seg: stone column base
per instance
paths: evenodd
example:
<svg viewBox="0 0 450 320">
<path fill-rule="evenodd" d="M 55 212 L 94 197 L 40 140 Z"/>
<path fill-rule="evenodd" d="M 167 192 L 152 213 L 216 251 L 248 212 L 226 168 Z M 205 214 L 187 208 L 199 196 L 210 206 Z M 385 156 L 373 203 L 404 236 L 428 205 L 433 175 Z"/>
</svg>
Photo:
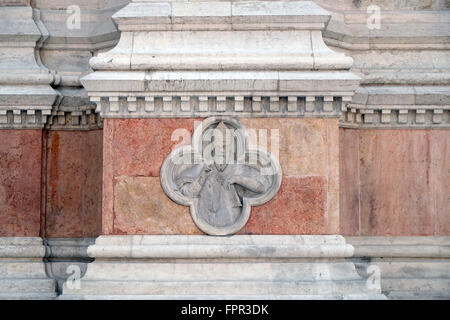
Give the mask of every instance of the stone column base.
<svg viewBox="0 0 450 320">
<path fill-rule="evenodd" d="M 343 236 L 248 236 L 239 235 L 230 237 L 190 236 L 102 236 L 96 239 L 95 245 L 88 247 L 88 255 L 96 260 L 88 265 L 87 271 L 77 288 L 73 283 L 64 283 L 60 299 L 356 299 L 383 299 L 380 288 L 373 288 L 357 273 L 354 263 L 344 258 L 353 256 L 353 246 L 346 244 Z"/>
<path fill-rule="evenodd" d="M 363 277 L 367 277 L 367 270 L 374 273 L 375 269 L 369 266 L 377 266 L 380 279 L 382 292 L 390 299 L 450 299 L 450 237 L 446 236 L 438 237 L 428 236 L 404 237 L 364 237 L 346 237 L 347 241 L 354 246 L 355 250 L 352 260 Z"/>
<path fill-rule="evenodd" d="M 48 278 L 46 274 L 44 261 L 43 260 L 46 254 L 46 249 L 41 238 L 37 237 L 2 237 L 0 240 L 0 299 L 54 299 L 56 296 L 56 284 L 55 280 Z"/>
</svg>

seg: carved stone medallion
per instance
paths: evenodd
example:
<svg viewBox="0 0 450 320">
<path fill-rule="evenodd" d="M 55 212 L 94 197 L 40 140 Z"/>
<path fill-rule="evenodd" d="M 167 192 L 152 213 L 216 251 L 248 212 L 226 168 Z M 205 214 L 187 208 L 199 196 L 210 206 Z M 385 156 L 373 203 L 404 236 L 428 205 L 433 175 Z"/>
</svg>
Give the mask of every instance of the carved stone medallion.
<svg viewBox="0 0 450 320">
<path fill-rule="evenodd" d="M 250 216 L 251 206 L 261 205 L 273 198 L 281 184 L 281 169 L 277 160 L 265 150 L 248 148 L 245 128 L 235 119 L 223 117 L 210 117 L 197 126 L 194 132 L 191 145 L 174 149 L 165 160 L 161 168 L 160 177 L 162 186 L 166 194 L 174 201 L 182 205 L 189 206 L 192 217 L 196 225 L 204 232 L 211 235 L 229 235 L 235 233 L 245 226 Z"/>
</svg>

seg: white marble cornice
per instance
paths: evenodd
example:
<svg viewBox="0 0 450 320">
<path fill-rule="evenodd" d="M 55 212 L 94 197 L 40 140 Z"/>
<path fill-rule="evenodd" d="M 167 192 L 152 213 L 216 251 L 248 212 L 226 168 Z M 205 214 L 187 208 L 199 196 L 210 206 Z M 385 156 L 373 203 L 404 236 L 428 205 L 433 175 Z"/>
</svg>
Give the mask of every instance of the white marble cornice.
<svg viewBox="0 0 450 320">
<path fill-rule="evenodd" d="M 352 101 L 344 106 L 340 126 L 350 128 L 384 129 L 389 128 L 394 128 L 403 129 L 407 128 L 416 129 L 450 129 L 450 91 L 448 86 L 361 86 L 356 92 Z"/>
<path fill-rule="evenodd" d="M 55 81 L 54 75 L 41 64 L 37 51 L 42 39 L 46 36 L 45 29 L 40 22 L 36 22 L 39 18 L 30 6 L 14 6 L 12 7 L 0 7 L 0 128 L 15 128 L 19 129 L 28 128 L 42 128 L 45 124 L 58 94 L 50 85 Z"/>
<path fill-rule="evenodd" d="M 310 1 L 257 1 L 229 2 L 206 1 L 202 2 L 133 2 L 112 16 L 122 33 L 120 42 L 114 49 L 91 59 L 90 64 L 96 70 L 270 70 L 337 70 L 350 68 L 353 62 L 351 58 L 331 50 L 322 41 L 322 32 L 330 18 L 330 14 Z"/>
<path fill-rule="evenodd" d="M 323 41 L 322 35 L 331 15 L 311 1 L 208 1 L 192 2 L 176 1 L 170 2 L 134 1 L 112 16 L 121 31 L 121 39 L 115 48 L 90 59 L 90 65 L 95 71 L 81 80 L 93 102 L 98 102 L 97 109 L 106 118 L 174 117 L 209 116 L 216 114 L 239 116 L 275 117 L 281 115 L 290 117 L 319 116 L 338 117 L 341 109 L 340 101 L 349 101 L 361 79 L 349 71 L 354 59 L 328 48 Z"/>
</svg>

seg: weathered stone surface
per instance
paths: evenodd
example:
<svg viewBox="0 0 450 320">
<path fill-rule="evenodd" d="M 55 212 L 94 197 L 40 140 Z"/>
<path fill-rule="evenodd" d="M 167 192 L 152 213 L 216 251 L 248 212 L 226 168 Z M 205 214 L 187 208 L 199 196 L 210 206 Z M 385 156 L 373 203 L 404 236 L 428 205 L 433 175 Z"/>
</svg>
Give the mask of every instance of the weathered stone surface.
<svg viewBox="0 0 450 320">
<path fill-rule="evenodd" d="M 430 180 L 431 155 L 429 150 L 429 138 L 427 133 L 422 131 L 390 131 L 367 131 L 361 132 L 361 209 L 360 213 L 362 234 L 371 235 L 425 235 L 434 233 L 435 215 L 430 187 L 435 182 Z"/>
<path fill-rule="evenodd" d="M 430 195 L 431 204 L 435 213 L 435 218 L 434 235 L 439 236 L 446 236 L 450 235 L 450 131 L 443 131 L 433 130 L 428 133 L 429 137 L 429 148 L 427 151 L 427 155 L 429 150 L 430 158 L 429 167 Z"/>
<path fill-rule="evenodd" d="M 81 81 L 104 118 L 135 118 L 198 117 L 219 115 L 253 117 L 305 117 L 310 116 L 339 117 L 341 98 L 352 96 L 361 79 L 349 71 L 354 61 L 343 52 L 333 51 L 323 42 L 322 33 L 330 19 L 330 14 L 311 1 L 268 1 L 244 2 L 223 1 L 150 2 L 131 2 L 112 16 L 122 33 L 120 41 L 114 49 L 100 53 L 90 59 L 90 66 L 96 71 L 84 77 Z M 333 107 L 323 109 L 320 102 L 323 96 L 336 102 Z M 289 110 L 278 103 L 278 99 L 287 99 L 291 101 Z M 271 100 L 261 109 L 261 97 Z M 242 103 L 244 96 L 251 102 L 244 108 Z M 206 100 L 217 101 L 213 103 L 201 103 Z"/>
<path fill-rule="evenodd" d="M 107 234 L 113 233 L 114 216 L 114 195 L 116 194 L 114 188 L 114 178 L 121 176 L 130 176 L 159 177 L 159 173 L 163 160 L 178 143 L 185 144 L 189 144 L 194 125 L 194 119 L 128 119 L 112 120 L 106 119 L 104 123 L 103 140 L 103 192 L 102 233 Z M 178 134 L 174 135 L 174 140 L 171 139 L 173 132 L 178 129 Z M 168 198 L 164 194 L 160 194 L 165 198 Z"/>
<path fill-rule="evenodd" d="M 41 195 L 41 166 L 42 130 L 0 130 L 0 231 L 0 236 L 38 236 L 40 229 Z"/>
<path fill-rule="evenodd" d="M 104 137 L 104 143 L 108 144 L 111 138 L 114 149 L 111 155 L 114 159 L 113 164 L 114 175 L 154 176 L 155 177 L 159 176 L 160 167 L 166 155 L 177 145 L 189 145 L 194 126 L 194 119 L 121 119 L 119 120 L 105 120 L 111 127 L 112 132 Z"/>
<path fill-rule="evenodd" d="M 271 129 L 279 130 L 280 160 L 284 179 L 291 178 L 279 192 L 285 194 L 274 203 L 275 199 L 263 206 L 253 208 L 253 214 L 256 220 L 250 220 L 249 227 L 240 232 L 259 234 L 269 233 L 282 234 L 311 234 L 317 232 L 324 234 L 334 234 L 339 232 L 339 213 L 337 209 L 339 205 L 338 161 L 339 153 L 338 146 L 337 119 L 239 119 L 248 130 L 257 129 L 268 129 L 268 151 L 276 156 L 277 150 L 271 148 Z M 181 129 L 180 133 L 184 133 L 185 141 L 189 143 L 195 119 L 106 119 L 104 133 L 104 160 L 103 223 L 104 227 L 103 234 L 113 234 L 120 229 L 120 233 L 132 234 L 132 232 L 158 234 L 155 225 L 144 227 L 140 230 L 136 229 L 137 220 L 133 220 L 132 226 L 125 224 L 116 230 L 116 220 L 120 219 L 124 211 L 117 212 L 116 198 L 121 196 L 122 206 L 134 206 L 129 198 L 120 194 L 126 189 L 117 190 L 118 183 L 114 181 L 119 177 L 150 177 L 159 175 L 159 171 L 162 161 L 176 144 L 182 140 L 171 141 L 171 136 L 174 130 Z M 170 227 L 167 221 L 164 228 L 170 233 L 185 231 L 191 234 L 191 229 L 180 228 L 173 220 L 174 225 Z M 158 203 L 160 212 L 176 210 L 164 200 Z M 148 198 L 154 197 L 157 202 L 157 194 L 151 194 L 151 187 L 148 192 Z M 283 222 L 286 215 L 294 223 Z M 160 230 L 159 235 L 167 232 Z M 124 221 L 131 221 L 128 216 Z M 137 210 L 142 214 L 143 208 Z M 163 199 L 168 198 L 162 193 Z M 132 215 L 130 208 L 127 212 Z"/>
<path fill-rule="evenodd" d="M 208 258 L 230 259 L 253 258 L 336 258 L 352 257 L 354 248 L 345 244 L 344 237 L 337 235 L 327 235 L 323 236 L 311 235 L 238 235 L 227 237 L 212 237 L 200 235 L 115 235 L 113 236 L 101 236 L 97 238 L 94 245 L 88 248 L 88 255 L 93 258 L 134 258 L 138 259 L 159 258 L 187 259 Z M 248 250 L 252 245 L 255 250 Z M 138 249 L 131 252 L 130 248 Z M 267 250 L 268 246 L 273 250 Z M 320 246 L 323 250 L 317 250 Z"/>
<path fill-rule="evenodd" d="M 242 119 L 242 122 L 246 125 L 247 129 L 255 129 L 260 138 L 259 129 L 267 130 L 267 149 L 273 153 L 277 153 L 276 149 L 272 149 L 272 136 L 275 136 L 277 129 L 279 138 L 279 158 L 284 177 L 316 177 L 325 179 L 326 188 L 325 193 L 327 203 L 324 209 L 323 218 L 326 222 L 326 226 L 320 226 L 323 233 L 329 232 L 330 234 L 339 233 L 339 144 L 338 123 L 337 119 Z M 312 232 L 312 229 L 299 229 L 298 233 Z M 257 143 L 262 143 L 259 139 Z"/>
<path fill-rule="evenodd" d="M 362 86 L 357 89 L 351 103 L 345 104 L 340 123 L 342 127 L 352 128 L 377 129 L 390 129 L 394 128 L 405 129 L 450 129 L 450 111 L 448 99 L 450 101 L 450 88 L 442 86 L 415 86 L 409 85 L 385 86 L 376 85 L 378 86 Z"/>
<path fill-rule="evenodd" d="M 263 206 L 254 207 L 248 223 L 241 232 L 245 234 L 327 234 L 328 227 L 326 218 L 327 204 L 327 189 L 325 177 L 284 177 L 279 191 L 273 199 Z"/>
<path fill-rule="evenodd" d="M 450 282 L 448 278 L 448 271 L 450 267 L 450 237 L 382 237 L 346 237 L 347 242 L 354 246 L 354 261 L 359 273 L 364 277 L 374 276 L 374 271 L 379 274 L 382 292 L 390 299 L 443 299 L 448 300 L 450 296 Z"/>
<path fill-rule="evenodd" d="M 425 237 L 421 236 L 402 236 L 398 237 L 380 236 L 360 236 L 356 237 L 346 237 L 346 240 L 355 247 L 353 257 L 364 257 L 381 258 L 385 257 L 394 258 L 439 258 L 443 259 L 450 258 L 450 237 L 446 236 L 429 236 Z M 414 274 L 414 269 L 410 271 Z"/>
<path fill-rule="evenodd" d="M 343 177 L 343 185 L 341 196 L 343 200 L 341 208 L 343 218 L 341 230 L 346 234 L 375 235 L 443 235 L 448 234 L 448 217 L 449 163 L 448 147 L 450 138 L 447 130 L 364 130 L 357 133 L 341 129 L 341 143 L 351 142 L 343 146 L 351 146 L 341 159 L 341 170 Z M 357 147 L 359 150 L 359 162 L 355 160 Z"/>
<path fill-rule="evenodd" d="M 57 291 L 60 295 L 63 283 L 68 279 L 75 287 L 77 284 L 76 280 L 83 277 L 87 269 L 87 264 L 93 261 L 93 259 L 87 255 L 87 248 L 91 245 L 95 243 L 95 238 L 47 238 L 46 245 L 46 251 L 45 268 L 47 276 L 57 282 Z"/>
<path fill-rule="evenodd" d="M 115 182 L 114 219 L 114 227 L 113 234 L 201 234 L 191 219 L 188 208 L 177 204 L 169 199 L 162 190 L 158 177 L 118 177 Z M 262 206 L 253 207 L 248 224 L 241 230 L 239 234 L 327 234 L 329 226 L 326 219 L 327 201 L 326 195 L 327 191 L 325 178 L 304 178 L 284 177 L 278 193 L 273 200 Z"/>
<path fill-rule="evenodd" d="M 276 241 L 264 234 L 265 243 L 253 237 L 241 242 L 227 238 L 225 246 L 217 243 L 215 237 L 207 237 L 207 243 L 183 236 L 181 243 L 163 238 L 154 242 L 137 237 L 121 238 L 112 245 L 97 243 L 99 258 L 82 294 L 72 291 L 74 297 L 95 297 L 100 291 L 133 297 L 133 293 L 178 297 L 211 298 L 200 294 L 218 294 L 220 298 L 242 297 L 242 293 L 261 298 L 352 297 L 346 293 L 363 291 L 368 283 L 354 272 L 365 278 L 372 263 L 380 268 L 382 289 L 391 298 L 450 298 L 448 239 L 421 236 L 412 241 L 409 237 L 384 241 L 382 234 L 409 235 L 450 235 L 449 131 L 450 125 L 449 12 L 446 0 L 384 0 L 364 1 L 342 0 L 314 0 L 331 12 L 327 13 L 306 1 L 207 2 L 197 0 L 158 4 L 159 0 L 136 0 L 114 17 L 122 31 L 120 44 L 114 47 L 120 34 L 110 16 L 131 0 L 81 0 L 74 3 L 82 9 L 80 28 L 70 29 L 68 0 L 0 0 L 0 127 L 4 129 L 90 129 L 102 127 L 98 117 L 203 118 L 218 113 L 245 118 L 275 118 L 282 132 L 281 155 L 291 188 L 273 207 L 274 216 L 263 212 L 275 227 L 259 217 L 252 232 L 314 232 L 377 235 L 353 243 L 357 249 L 352 261 L 337 261 L 351 247 L 328 239 L 291 244 L 302 237 Z M 97 157 L 87 157 L 83 152 L 98 142 L 97 134 L 59 134 L 59 156 L 41 153 L 40 139 L 14 139 L 0 131 L 0 235 L 38 235 L 41 220 L 41 235 L 94 235 L 100 223 L 90 211 L 95 205 L 93 190 L 99 191 L 98 178 L 101 174 Z M 109 158 L 105 160 L 103 232 L 118 233 L 151 232 L 152 225 L 139 230 L 139 220 L 150 219 L 138 205 L 128 206 L 127 192 L 141 184 L 160 192 L 157 182 L 160 163 L 175 143 L 166 145 L 157 136 L 166 129 L 162 126 L 137 126 L 142 132 L 127 128 L 129 136 L 120 138 L 120 150 L 113 139 L 106 141 Z M 0 298 L 54 298 L 54 281 L 46 278 L 52 274 L 42 268 L 44 253 L 58 256 L 65 261 L 54 265 L 53 276 L 64 279 L 68 258 L 82 246 L 44 246 L 41 239 L 0 238 Z M 150 200 L 164 212 L 156 226 L 166 232 L 180 227 L 171 215 L 169 199 L 158 196 Z M 339 115 L 343 106 L 341 127 L 365 129 L 400 129 L 405 131 L 341 131 L 341 168 L 338 172 L 337 129 L 333 122 Z M 369 28 L 367 7 L 374 4 L 382 7 L 381 28 Z M 206 258 L 194 261 L 152 261 L 151 267 L 144 259 L 174 254 L 179 258 Z M 92 57 L 94 72 L 83 79 L 92 101 L 80 84 L 80 77 L 91 71 L 88 60 Z M 353 71 L 364 77 L 355 100 L 350 99 L 361 79 L 349 71 L 354 58 Z M 107 258 L 108 249 L 123 260 L 116 264 Z M 319 281 L 329 270 L 335 283 Z M 338 213 L 339 178 L 341 174 L 341 217 Z M 306 118 L 312 123 L 289 121 L 279 118 Z M 288 198 L 297 199 L 301 206 L 296 212 Z M 150 128 L 158 138 L 148 139 L 145 132 Z M 330 259 L 323 262 L 311 261 L 324 254 Z M 131 195 L 144 204 L 142 192 Z M 180 282 L 162 285 L 154 279 Z M 267 259 L 289 257 L 287 263 Z M 208 259 L 237 258 L 245 258 L 238 261 Z M 323 207 L 309 199 L 323 200 Z M 185 221 L 190 216 L 183 214 L 178 221 Z M 52 151 L 55 135 L 50 134 Z M 40 167 L 48 170 L 40 177 Z M 92 103 L 98 103 L 96 116 Z M 357 279 L 357 285 L 344 282 Z M 115 208 L 115 199 L 123 202 Z M 110 125 L 104 132 L 114 132 Z M 132 120 L 126 126 L 136 126 Z"/>
<path fill-rule="evenodd" d="M 112 234 L 114 221 L 114 160 L 116 159 L 114 156 L 114 123 L 106 120 L 104 123 L 103 136 L 103 173 L 102 196 L 102 234 Z"/>
<path fill-rule="evenodd" d="M 311 1 L 276 2 L 272 1 L 247 3 L 201 1 L 195 2 L 172 3 L 168 2 L 155 3 L 150 2 L 131 3 L 113 16 L 122 31 L 133 32 L 133 46 L 123 46 L 124 42 L 119 42 L 117 49 L 122 58 L 116 61 L 108 59 L 116 52 L 103 53 L 91 60 L 91 66 L 97 70 L 163 69 L 168 70 L 210 70 L 214 69 L 229 70 L 245 70 L 320 69 L 331 69 L 340 70 L 350 68 L 352 59 L 325 46 L 322 39 L 322 32 L 330 18 L 330 14 Z M 302 39 L 305 41 L 291 41 L 294 39 Z M 183 51 L 178 50 L 183 43 Z M 204 43 L 211 44 L 204 47 Z"/>
<path fill-rule="evenodd" d="M 245 119 L 239 120 L 245 125 L 248 130 L 256 130 L 255 134 L 259 136 L 258 144 L 266 147 L 261 140 L 262 135 L 259 134 L 259 130 L 267 131 L 267 149 L 273 154 L 277 153 L 276 145 L 272 147 L 272 139 L 278 132 L 279 140 L 279 160 L 282 170 L 284 176 L 292 176 L 296 177 L 309 176 L 326 176 L 328 171 L 328 157 L 327 124 L 325 119 L 283 119 L 277 118 L 275 119 Z"/>
<path fill-rule="evenodd" d="M 342 259 L 353 255 L 353 247 L 346 245 L 343 236 L 251 236 L 240 235 L 229 237 L 187 236 L 100 236 L 94 245 L 88 248 L 88 254 L 95 258 L 81 282 L 80 290 L 75 290 L 64 284 L 61 299 L 85 298 L 90 299 L 132 298 L 137 299 L 206 299 L 256 299 L 318 299 L 322 298 L 335 299 L 351 298 L 356 296 L 368 298 L 385 298 L 380 293 L 379 287 L 371 289 L 366 286 L 366 282 L 358 275 L 352 262 Z M 149 265 L 149 258 L 157 258 L 150 261 L 151 269 Z"/>
<path fill-rule="evenodd" d="M 340 166 L 340 233 L 344 235 L 359 235 L 360 229 L 359 213 L 360 199 L 360 177 L 359 138 L 359 130 L 339 128 Z"/>
<path fill-rule="evenodd" d="M 39 17 L 28 4 L 16 2 L 14 5 L 0 6 L 0 109 L 0 129 L 42 129 L 45 124 L 58 94 L 50 85 L 54 80 L 54 76 L 39 62 L 38 43 L 42 35 L 43 29 Z"/>
<path fill-rule="evenodd" d="M 0 238 L 0 299 L 54 299 L 56 295 L 55 281 L 47 276 L 43 259 L 46 253 L 46 249 L 42 239 L 37 237 L 4 237 Z"/>
<path fill-rule="evenodd" d="M 340 183 L 339 160 L 340 156 L 339 143 L 339 128 L 337 119 L 326 119 L 327 141 L 327 163 L 328 167 L 327 174 L 327 211 L 326 216 L 328 234 L 339 234 L 340 229 L 340 211 L 339 207 L 340 199 Z"/>
<path fill-rule="evenodd" d="M 0 6 L 17 6 L 28 5 L 30 4 L 30 0 L 2 0 L 2 3 L 1 1 Z"/>
<path fill-rule="evenodd" d="M 280 120 L 274 123 L 268 120 L 267 127 L 279 130 L 280 142 L 280 161 L 283 171 L 286 176 L 301 176 L 316 175 L 321 176 L 325 175 L 327 165 L 326 150 L 326 137 L 325 122 L 322 120 L 308 119 L 304 121 L 298 121 L 297 119 L 292 121 Z M 266 124 L 262 123 L 263 129 Z M 255 120 L 249 120 L 254 123 Z M 315 161 L 311 161 L 314 157 Z"/>
<path fill-rule="evenodd" d="M 192 220 L 188 207 L 177 204 L 167 197 L 161 187 L 159 177 L 132 177 L 120 176 L 115 178 L 114 185 L 114 234 L 202 234 Z"/>
<path fill-rule="evenodd" d="M 47 150 L 47 191 L 45 236 L 50 237 L 92 237 L 101 234 L 102 150 L 102 139 L 103 135 L 101 129 L 91 131 L 49 131 L 48 135 Z"/>
</svg>

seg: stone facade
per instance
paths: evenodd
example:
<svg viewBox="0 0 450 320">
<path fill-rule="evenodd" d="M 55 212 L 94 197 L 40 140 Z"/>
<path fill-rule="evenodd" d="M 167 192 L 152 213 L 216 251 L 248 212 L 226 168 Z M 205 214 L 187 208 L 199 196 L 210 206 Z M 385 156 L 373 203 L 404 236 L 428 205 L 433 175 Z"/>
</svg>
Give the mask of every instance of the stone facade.
<svg viewBox="0 0 450 320">
<path fill-rule="evenodd" d="M 450 96 L 449 9 L 446 0 L 388 1 L 317 0 L 313 1 L 162 1 L 136 0 L 92 1 L 0 0 L 0 280 L 0 298 L 87 298 L 112 297 L 177 298 L 181 279 L 168 280 L 166 268 L 176 268 L 171 259 L 183 259 L 181 250 L 164 257 L 151 246 L 166 250 L 188 243 L 197 271 L 217 262 L 217 268 L 208 278 L 227 297 L 358 298 L 449 298 L 450 175 Z M 174 148 L 189 144 L 198 122 L 217 116 L 236 120 L 258 136 L 248 136 L 249 143 L 266 148 L 279 160 L 281 183 L 278 191 L 267 203 L 252 207 L 247 222 L 230 241 L 209 239 L 193 220 L 189 208 L 170 200 L 160 182 L 162 163 Z M 108 287 L 100 281 L 111 257 L 145 270 L 149 258 L 162 258 L 156 277 L 167 282 L 166 292 L 155 296 L 151 277 L 144 272 L 141 278 L 128 279 L 123 268 L 107 276 L 118 286 Z M 236 292 L 219 280 L 233 272 L 227 259 L 244 266 L 249 258 L 268 259 L 255 266 L 254 287 L 241 287 L 243 278 L 234 277 Z M 311 261 L 325 249 L 331 272 L 324 292 L 313 272 L 324 264 Z M 381 269 L 381 287 L 367 293 L 364 288 L 368 260 Z M 283 285 L 255 289 L 271 267 L 283 274 Z M 85 276 L 78 291 L 65 282 L 69 266 L 77 266 Z M 194 270 L 188 277 L 194 289 L 183 291 L 182 297 L 215 296 L 197 283 Z M 225 255 L 229 247 L 254 250 L 254 257 Z M 285 265 L 290 258 L 310 273 L 297 274 Z M 121 292 L 117 288 L 135 282 L 143 283 L 135 291 Z M 215 247 L 217 255 L 202 255 L 202 249 Z M 306 281 L 303 291 L 292 285 L 292 281 Z M 263 256 L 269 247 L 281 255 Z M 123 252 L 131 249 L 141 253 L 140 258 Z M 357 281 L 355 287 L 348 287 L 344 279 Z M 16 286 L 12 284 L 16 278 L 29 279 Z M 412 266 L 423 273 L 407 273 Z"/>
</svg>

